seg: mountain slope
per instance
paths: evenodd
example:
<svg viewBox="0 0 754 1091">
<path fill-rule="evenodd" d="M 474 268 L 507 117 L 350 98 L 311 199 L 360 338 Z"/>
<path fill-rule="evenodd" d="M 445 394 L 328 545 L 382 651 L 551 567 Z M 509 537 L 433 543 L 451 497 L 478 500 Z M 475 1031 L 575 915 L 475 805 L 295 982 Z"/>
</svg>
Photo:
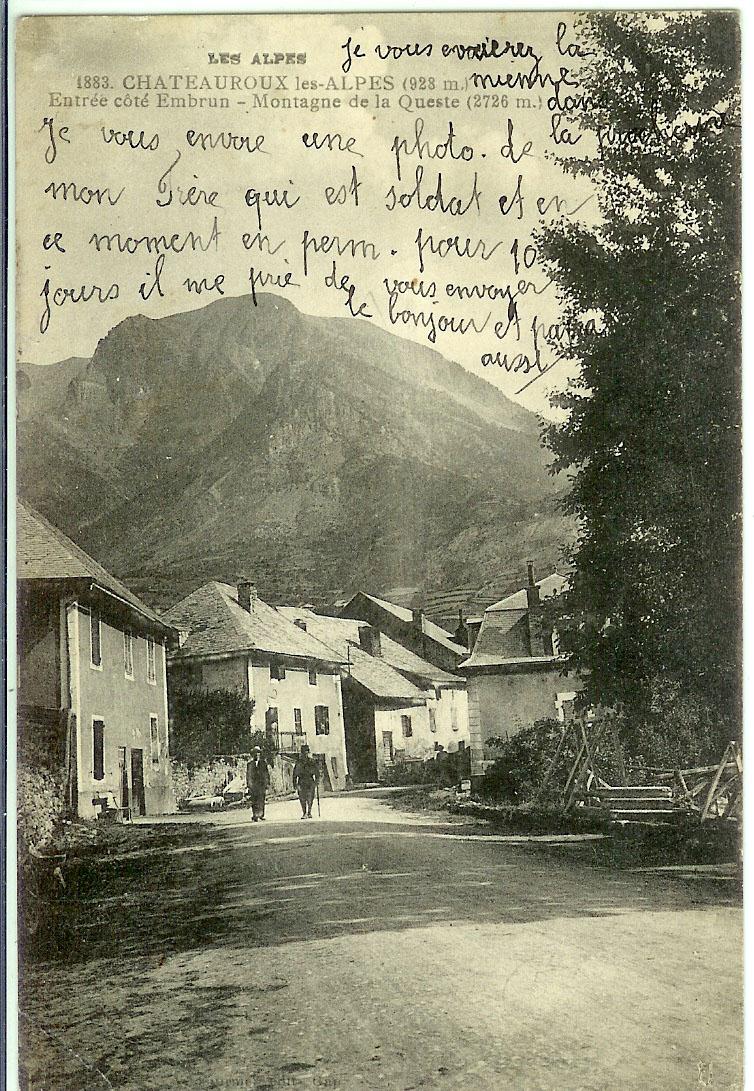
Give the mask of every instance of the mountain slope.
<svg viewBox="0 0 754 1091">
<path fill-rule="evenodd" d="M 555 511 L 553 481 L 547 475 L 536 418 L 477 377 L 432 351 L 358 320 L 310 318 L 279 297 L 260 294 L 256 309 L 248 297 L 218 301 L 199 310 L 154 321 L 137 315 L 119 324 L 100 342 L 85 371 L 71 378 L 56 408 L 33 409 L 19 420 L 19 484 L 32 503 L 153 602 L 168 601 L 207 577 L 232 579 L 243 569 L 255 576 L 262 592 L 272 598 L 322 601 L 358 587 L 447 586 L 449 581 L 479 586 L 522 563 L 521 549 L 535 541 L 543 519 L 552 527 L 540 549 L 551 553 L 550 537 L 568 529 Z"/>
</svg>

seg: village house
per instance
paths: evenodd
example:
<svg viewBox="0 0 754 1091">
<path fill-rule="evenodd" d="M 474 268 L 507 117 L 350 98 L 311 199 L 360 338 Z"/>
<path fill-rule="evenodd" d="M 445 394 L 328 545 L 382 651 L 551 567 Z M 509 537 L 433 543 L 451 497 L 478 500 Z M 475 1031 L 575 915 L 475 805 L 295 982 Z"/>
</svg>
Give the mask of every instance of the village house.
<svg viewBox="0 0 754 1091">
<path fill-rule="evenodd" d="M 191 685 L 211 689 L 236 690 L 255 703 L 249 730 L 263 730 L 278 754 L 294 756 L 306 742 L 314 756 L 320 755 L 326 771 L 325 785 L 337 790 L 345 788 L 348 771 L 345 741 L 339 657 L 336 652 L 262 600 L 251 583 L 244 579 L 235 587 L 214 580 L 202 586 L 168 610 L 164 617 L 181 632 L 180 646 L 170 655 L 168 666 L 171 685 Z"/>
<path fill-rule="evenodd" d="M 27 504 L 17 502 L 17 632 L 19 751 L 21 762 L 26 754 L 43 754 L 50 767 L 64 768 L 67 810 L 88 819 L 114 807 L 127 815 L 151 815 L 174 810 L 169 756 L 166 675 L 166 651 L 177 639 L 177 632 L 74 543 Z"/>
<path fill-rule="evenodd" d="M 386 600 L 358 591 L 339 611 L 339 616 L 367 622 L 421 658 L 451 673 L 455 672 L 459 663 L 468 656 L 468 648 L 456 642 L 451 634 L 427 618 L 421 610 L 398 606 Z"/>
<path fill-rule="evenodd" d="M 492 755 L 487 753 L 484 743 L 491 737 L 509 737 L 535 721 L 546 718 L 568 719 L 581 684 L 565 657 L 559 652 L 556 632 L 544 623 L 542 602 L 564 591 L 568 582 L 567 577 L 554 573 L 538 582 L 534 580 L 533 566 L 529 563 L 527 586 L 487 608 L 479 626 L 467 623 L 467 629 L 474 640 L 470 655 L 457 668 L 468 680 L 468 689 L 472 779 L 482 775 Z"/>
<path fill-rule="evenodd" d="M 468 709 L 465 678 L 450 673 L 421 658 L 374 626 L 354 619 L 319 615 L 307 608 L 279 607 L 280 612 L 330 647 L 344 663 L 341 669 L 345 728 L 349 767 L 354 783 L 361 783 L 384 779 L 389 769 L 397 763 L 426 760 L 435 756 L 439 750 L 452 753 L 469 745 Z"/>
</svg>

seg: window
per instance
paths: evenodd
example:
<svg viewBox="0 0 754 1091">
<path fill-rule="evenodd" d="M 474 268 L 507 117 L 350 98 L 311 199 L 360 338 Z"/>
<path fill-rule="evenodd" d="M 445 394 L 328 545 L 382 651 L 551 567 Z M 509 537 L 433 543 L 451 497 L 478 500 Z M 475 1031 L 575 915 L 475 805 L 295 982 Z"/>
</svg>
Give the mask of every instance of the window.
<svg viewBox="0 0 754 1091">
<path fill-rule="evenodd" d="M 96 780 L 104 780 L 104 733 L 105 725 L 103 720 L 99 719 L 93 719 L 93 778 Z"/>
<path fill-rule="evenodd" d="M 437 732 L 436 714 L 436 710 L 432 707 L 428 707 L 429 721 L 429 727 L 431 732 Z"/>
<path fill-rule="evenodd" d="M 401 715 L 402 734 L 403 738 L 409 738 L 413 735 L 411 716 L 407 715 Z"/>
<path fill-rule="evenodd" d="M 303 734 L 302 721 L 302 712 L 300 708 L 294 708 L 293 712 L 294 716 L 294 728 L 296 736 L 300 736 Z"/>
<path fill-rule="evenodd" d="M 126 630 L 123 635 L 124 643 L 124 669 L 126 677 L 130 678 L 134 678 L 133 661 L 133 635 L 130 631 Z"/>
<path fill-rule="evenodd" d="M 155 640 L 151 637 L 147 637 L 147 681 L 152 684 L 155 684 L 156 680 L 155 653 Z"/>
<path fill-rule="evenodd" d="M 329 735 L 330 730 L 329 719 L 329 708 L 325 705 L 315 705 L 315 731 L 316 735 Z"/>
<path fill-rule="evenodd" d="M 332 770 L 333 780 L 338 780 L 338 764 L 337 759 L 334 755 L 331 759 L 331 766 Z"/>
<path fill-rule="evenodd" d="M 315 686 L 317 685 L 317 671 L 313 668 L 309 668 L 308 673 L 308 680 L 310 685 Z"/>
<path fill-rule="evenodd" d="M 90 628 L 91 638 L 90 642 L 91 654 L 91 664 L 94 668 L 102 666 L 101 643 L 101 620 L 99 612 L 92 608 L 90 615 Z"/>
<path fill-rule="evenodd" d="M 561 723 L 569 723 L 575 719 L 577 710 L 575 703 L 577 694 L 574 691 L 557 693 L 555 701 L 557 716 Z"/>
<path fill-rule="evenodd" d="M 284 680 L 286 675 L 285 668 L 282 664 L 273 661 L 270 665 L 270 680 Z"/>
<path fill-rule="evenodd" d="M 159 765 L 159 719 L 154 715 L 149 718 L 149 745 L 152 751 L 152 765 Z"/>
</svg>

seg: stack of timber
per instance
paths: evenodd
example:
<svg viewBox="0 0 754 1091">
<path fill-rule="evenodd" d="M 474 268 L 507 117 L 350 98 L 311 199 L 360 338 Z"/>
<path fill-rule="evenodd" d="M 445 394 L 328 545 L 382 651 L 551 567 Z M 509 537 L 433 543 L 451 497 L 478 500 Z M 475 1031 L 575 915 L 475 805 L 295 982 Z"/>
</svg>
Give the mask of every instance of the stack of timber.
<svg viewBox="0 0 754 1091">
<path fill-rule="evenodd" d="M 601 806 L 608 811 L 611 821 L 665 822 L 673 820 L 680 812 L 673 795 L 673 787 L 660 785 L 646 786 L 610 786 L 603 783 L 589 787 L 589 802 L 593 805 Z"/>
<path fill-rule="evenodd" d="M 542 796 L 568 740 L 575 744 L 575 757 L 562 793 L 562 805 L 567 813 L 576 808 L 595 808 L 607 813 L 611 821 L 621 822 L 664 823 L 691 816 L 703 823 L 713 820 L 739 821 L 741 816 L 743 783 L 743 761 L 739 745 L 731 740 L 718 764 L 682 769 L 643 769 L 637 778 L 651 783 L 628 784 L 625 764 L 618 739 L 615 718 L 609 716 L 592 723 L 580 719 L 566 724 L 540 790 Z M 600 773 L 600 748 L 604 751 L 606 741 L 622 784 L 610 784 Z"/>
</svg>

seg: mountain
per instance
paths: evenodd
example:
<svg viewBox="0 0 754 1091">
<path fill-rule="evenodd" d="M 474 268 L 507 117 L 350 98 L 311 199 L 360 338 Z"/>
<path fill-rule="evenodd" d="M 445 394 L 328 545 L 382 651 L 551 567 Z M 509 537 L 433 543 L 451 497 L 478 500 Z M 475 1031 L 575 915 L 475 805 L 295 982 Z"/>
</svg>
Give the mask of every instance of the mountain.
<svg viewBox="0 0 754 1091">
<path fill-rule="evenodd" d="M 81 377 L 89 364 L 89 358 L 73 357 L 52 365 L 42 366 L 31 364 L 20 364 L 17 370 L 16 377 L 20 412 L 24 417 L 39 416 L 58 407 L 64 398 L 72 381 Z"/>
<path fill-rule="evenodd" d="M 568 525 L 557 513 L 555 487 L 539 442 L 537 419 L 486 382 L 428 348 L 400 338 L 361 320 L 307 317 L 281 297 L 259 294 L 256 308 L 249 296 L 219 300 L 201 309 L 154 320 L 138 314 L 123 321 L 102 338 L 89 362 L 67 361 L 43 368 L 22 364 L 19 373 L 18 477 L 21 494 L 150 602 L 163 606 L 208 577 L 232 580 L 243 570 L 255 579 L 262 595 L 274 600 L 325 602 L 358 589 L 508 586 L 519 577 L 525 559 L 533 558 L 543 568 L 553 566 Z"/>
</svg>

